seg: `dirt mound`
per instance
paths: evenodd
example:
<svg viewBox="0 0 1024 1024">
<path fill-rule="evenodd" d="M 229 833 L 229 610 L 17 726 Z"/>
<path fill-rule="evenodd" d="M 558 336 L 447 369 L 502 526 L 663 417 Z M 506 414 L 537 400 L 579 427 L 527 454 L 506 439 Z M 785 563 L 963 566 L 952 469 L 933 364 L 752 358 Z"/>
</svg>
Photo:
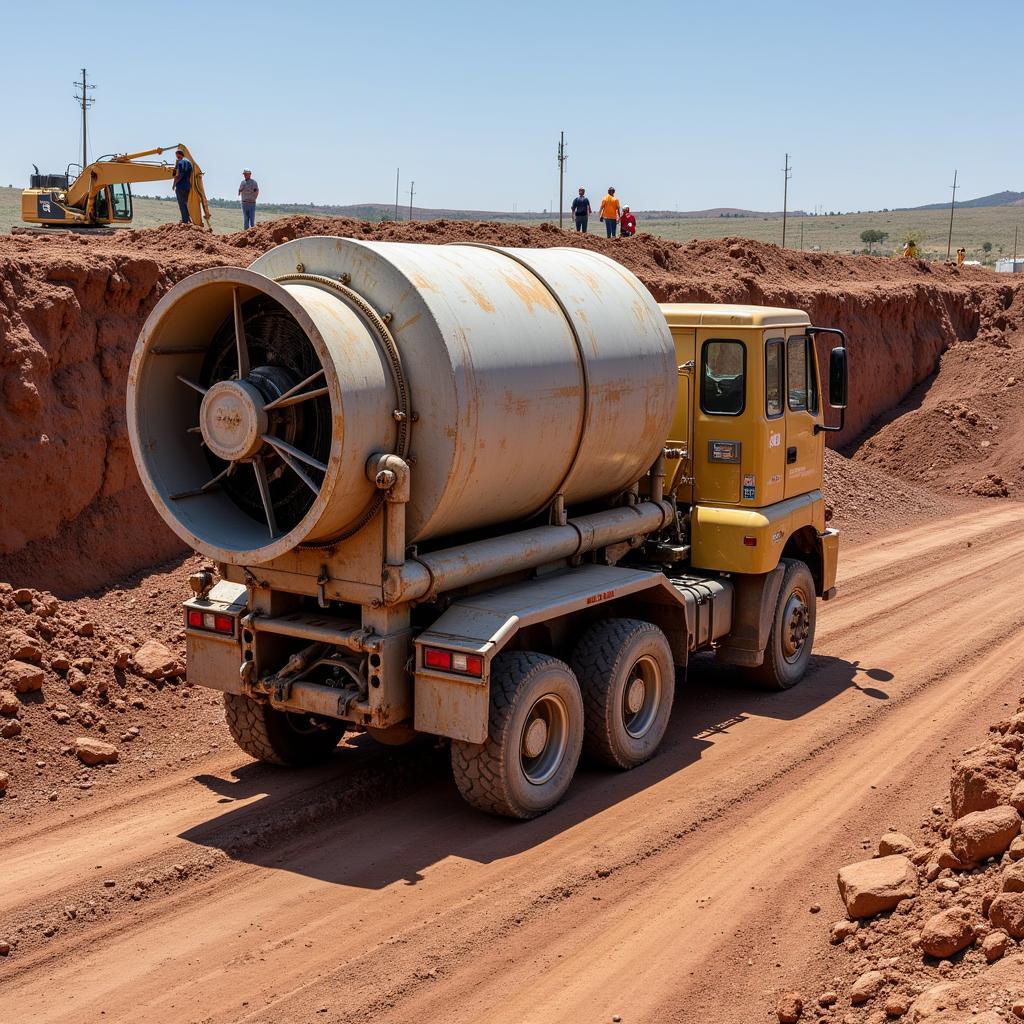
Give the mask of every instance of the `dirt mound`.
<svg viewBox="0 0 1024 1024">
<path fill-rule="evenodd" d="M 158 299 L 174 282 L 195 271 L 216 265 L 248 265 L 258 254 L 287 239 L 316 234 L 437 243 L 472 241 L 507 246 L 577 246 L 608 254 L 634 271 L 660 300 L 733 301 L 804 307 L 817 323 L 842 327 L 850 336 L 852 376 L 846 433 L 831 441 L 849 440 L 929 377 L 940 354 L 951 346 L 949 356 L 982 350 L 971 341 L 977 335 L 995 353 L 1021 302 L 1020 289 L 997 284 L 990 273 L 914 262 L 793 251 L 737 238 L 680 245 L 644 233 L 628 240 L 561 232 L 555 227 L 443 221 L 374 224 L 346 219 L 298 217 L 268 222 L 247 233 L 216 237 L 194 226 L 172 225 L 102 237 L 60 234 L 0 237 L 0 518 L 0 578 L 69 594 L 95 587 L 182 550 L 143 494 L 130 454 L 124 412 L 126 368 L 140 328 Z M 1020 469 L 995 463 L 988 469 L 1016 487 Z M 977 494 L 1001 487 L 982 472 L 969 482 Z M 880 467 L 901 473 L 903 462 L 878 458 Z M 917 442 L 897 439 L 904 450 Z"/>
<path fill-rule="evenodd" d="M 891 411 L 874 434 L 857 449 L 855 458 L 904 477 L 950 493 L 1021 498 L 1024 494 L 1024 290 L 1007 286 L 986 295 L 982 305 L 982 327 L 974 341 L 955 343 L 941 357 L 937 374 Z"/>
<path fill-rule="evenodd" d="M 219 695 L 190 689 L 184 671 L 184 634 L 181 606 L 187 575 L 199 566 L 199 560 L 190 558 L 95 598 L 63 601 L 46 592 L 0 584 L 0 736 L 3 742 L 3 769 L 8 778 L 4 815 L 7 819 L 32 816 L 48 804 L 75 801 L 133 778 L 140 779 L 155 773 L 158 765 L 174 764 L 227 742 Z M 187 739 L 183 744 L 181 722 L 188 722 Z"/>
<path fill-rule="evenodd" d="M 805 1000 L 803 994 L 787 992 L 780 995 L 778 1015 L 781 1021 L 789 1015 L 795 996 L 821 1016 L 847 1011 L 842 1019 L 851 1023 L 901 1019 L 917 1022 L 999 1021 L 1024 1017 L 1024 838 L 1020 838 L 1024 803 L 1024 697 L 1015 714 L 991 726 L 989 741 L 966 752 L 954 765 L 951 787 L 957 817 L 949 811 L 950 798 L 926 811 L 916 838 L 892 830 L 881 837 L 873 859 L 848 865 L 839 872 L 839 883 L 851 918 L 831 925 L 833 988 Z M 979 786 L 979 780 L 995 778 L 999 786 Z"/>
<path fill-rule="evenodd" d="M 851 460 L 832 450 L 826 448 L 824 468 L 826 502 L 834 515 L 829 525 L 840 528 L 844 540 L 858 539 L 881 534 L 929 519 L 936 520 L 960 510 L 966 503 L 935 492 L 862 462 Z"/>
</svg>

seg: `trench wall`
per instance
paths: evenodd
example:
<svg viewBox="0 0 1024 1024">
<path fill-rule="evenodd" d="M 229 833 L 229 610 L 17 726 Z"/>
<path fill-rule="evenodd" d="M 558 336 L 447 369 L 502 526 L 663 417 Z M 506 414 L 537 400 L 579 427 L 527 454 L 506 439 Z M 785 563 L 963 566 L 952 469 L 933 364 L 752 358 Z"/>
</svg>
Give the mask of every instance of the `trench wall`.
<svg viewBox="0 0 1024 1024">
<path fill-rule="evenodd" d="M 986 301 L 995 310 L 993 275 L 818 253 L 798 253 L 739 239 L 680 245 L 645 235 L 627 241 L 568 236 L 554 229 L 452 222 L 388 225 L 296 218 L 264 225 L 247 235 L 214 238 L 195 229 L 172 227 L 132 233 L 117 241 L 0 238 L 0 579 L 68 594 L 114 584 L 131 572 L 177 555 L 183 547 L 154 511 L 140 484 L 132 461 L 125 420 L 125 384 L 131 353 L 141 326 L 160 296 L 176 281 L 194 271 L 219 264 L 246 265 L 261 251 L 286 238 L 315 233 L 436 242 L 474 240 L 513 246 L 575 244 L 606 253 L 630 267 L 661 301 L 726 301 L 791 306 L 807 310 L 816 324 L 843 328 L 850 339 L 851 389 L 846 432 L 829 437 L 835 447 L 851 441 L 934 372 L 940 355 L 952 342 L 972 340 L 984 323 Z"/>
</svg>

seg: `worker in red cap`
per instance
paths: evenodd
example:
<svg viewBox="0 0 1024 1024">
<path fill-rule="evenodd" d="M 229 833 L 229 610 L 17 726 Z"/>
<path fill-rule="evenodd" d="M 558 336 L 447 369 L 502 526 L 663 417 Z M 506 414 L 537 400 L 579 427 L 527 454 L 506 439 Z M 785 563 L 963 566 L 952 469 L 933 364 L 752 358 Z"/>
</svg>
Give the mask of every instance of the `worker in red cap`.
<svg viewBox="0 0 1024 1024">
<path fill-rule="evenodd" d="M 621 237 L 631 237 L 635 235 L 636 231 L 636 218 L 630 211 L 630 206 L 624 206 L 620 222 L 620 233 Z"/>
</svg>

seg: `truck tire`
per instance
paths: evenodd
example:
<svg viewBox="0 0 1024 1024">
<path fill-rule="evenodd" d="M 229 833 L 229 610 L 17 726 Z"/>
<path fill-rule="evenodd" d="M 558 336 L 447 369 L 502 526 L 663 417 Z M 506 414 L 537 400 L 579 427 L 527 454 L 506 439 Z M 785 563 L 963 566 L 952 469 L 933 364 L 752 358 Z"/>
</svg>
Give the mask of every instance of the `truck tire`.
<svg viewBox="0 0 1024 1024">
<path fill-rule="evenodd" d="M 784 558 L 780 560 L 785 568 L 762 665 L 750 671 L 749 679 L 761 688 L 777 691 L 786 690 L 796 685 L 804 677 L 810 658 L 814 639 L 816 619 L 816 601 L 814 581 L 807 565 L 800 560 Z"/>
<path fill-rule="evenodd" d="M 454 779 L 463 798 L 475 808 L 498 815 L 522 819 L 531 819 L 551 809 L 564 795 L 577 768 L 583 739 L 583 707 L 578 682 L 566 663 L 539 653 L 512 651 L 499 654 L 491 665 L 489 737 L 481 744 L 452 740 L 451 760 Z"/>
<path fill-rule="evenodd" d="M 671 648 L 662 630 L 650 623 L 634 619 L 607 619 L 588 627 L 573 653 L 571 665 L 579 681 L 585 712 L 583 753 L 590 762 L 608 767 L 626 769 L 639 765 L 653 755 L 665 734 L 673 705 L 675 673 Z"/>
<path fill-rule="evenodd" d="M 228 727 L 233 739 L 241 749 L 255 759 L 272 764 L 294 767 L 308 766 L 325 760 L 337 745 L 345 731 L 345 724 L 339 721 L 321 724 L 321 719 L 314 721 L 311 715 L 281 711 L 242 695 L 224 693 L 225 715 Z"/>
</svg>

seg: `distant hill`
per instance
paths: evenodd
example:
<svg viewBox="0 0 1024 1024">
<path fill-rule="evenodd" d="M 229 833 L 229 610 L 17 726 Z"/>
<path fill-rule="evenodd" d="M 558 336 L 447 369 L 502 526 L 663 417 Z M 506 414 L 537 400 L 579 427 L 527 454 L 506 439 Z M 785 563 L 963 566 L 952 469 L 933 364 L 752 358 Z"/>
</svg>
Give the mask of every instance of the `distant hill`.
<svg viewBox="0 0 1024 1024">
<path fill-rule="evenodd" d="M 323 216 L 349 217 L 363 220 L 378 221 L 395 216 L 395 204 L 366 203 L 348 205 L 318 204 L 262 204 L 262 208 L 284 216 L 304 214 Z M 518 212 L 414 207 L 412 213 L 414 219 L 421 220 L 518 221 L 531 223 L 556 215 L 558 211 L 516 211 Z M 734 208 L 717 208 L 693 211 L 641 210 L 634 207 L 633 212 L 647 220 L 665 220 L 727 218 L 781 218 L 782 211 L 763 212 Z M 210 199 L 211 207 L 236 209 L 237 199 Z M 409 207 L 400 203 L 398 207 L 399 219 L 408 219 Z M 569 215 L 572 196 L 566 196 L 565 214 Z M 788 211 L 791 217 L 805 216 L 805 211 Z M 592 204 L 596 204 L 599 199 L 591 197 Z M 167 197 L 159 197 L 168 202 L 174 201 Z"/>
<path fill-rule="evenodd" d="M 1007 190 L 987 196 L 975 199 L 956 202 L 956 209 L 995 207 L 1019 207 L 1024 206 L 1024 192 L 1016 192 Z M 949 201 L 899 209 L 903 211 L 927 211 L 950 208 Z"/>
</svg>

